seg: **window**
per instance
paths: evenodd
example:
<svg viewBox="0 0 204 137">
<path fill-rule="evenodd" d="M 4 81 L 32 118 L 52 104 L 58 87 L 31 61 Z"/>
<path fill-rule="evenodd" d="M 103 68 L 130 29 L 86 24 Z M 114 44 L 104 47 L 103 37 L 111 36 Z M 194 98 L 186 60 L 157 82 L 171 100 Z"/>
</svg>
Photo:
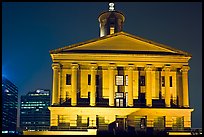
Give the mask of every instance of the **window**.
<svg viewBox="0 0 204 137">
<path fill-rule="evenodd" d="M 124 93 L 122 92 L 116 92 L 115 95 L 116 100 L 115 98 L 116 104 L 116 106 L 119 107 L 123 107 L 124 105 Z"/>
<path fill-rule="evenodd" d="M 170 76 L 170 87 L 172 87 L 172 76 Z"/>
<path fill-rule="evenodd" d="M 99 85 L 99 75 L 96 75 L 96 85 Z"/>
<path fill-rule="evenodd" d="M 71 74 L 66 74 L 66 85 L 71 85 Z"/>
<path fill-rule="evenodd" d="M 139 85 L 141 86 L 145 86 L 145 76 L 140 76 L 139 81 Z"/>
<path fill-rule="evenodd" d="M 162 75 L 161 80 L 162 87 L 165 87 L 165 77 L 163 76 Z"/>
<path fill-rule="evenodd" d="M 88 78 L 88 85 L 91 85 L 91 75 L 89 73 Z"/>
<path fill-rule="evenodd" d="M 123 76 L 116 76 L 116 85 L 123 85 Z"/>
<path fill-rule="evenodd" d="M 145 118 L 141 118 L 140 127 L 141 129 L 145 129 L 146 127 L 146 119 Z"/>
<path fill-rule="evenodd" d="M 127 76 L 126 74 L 125 79 L 126 86 L 128 86 L 128 74 Z"/>
<path fill-rule="evenodd" d="M 114 26 L 111 26 L 110 29 L 110 34 L 113 34 L 114 32 Z"/>
<path fill-rule="evenodd" d="M 123 99 L 118 98 L 117 100 L 116 98 L 116 107 L 123 107 Z"/>
</svg>

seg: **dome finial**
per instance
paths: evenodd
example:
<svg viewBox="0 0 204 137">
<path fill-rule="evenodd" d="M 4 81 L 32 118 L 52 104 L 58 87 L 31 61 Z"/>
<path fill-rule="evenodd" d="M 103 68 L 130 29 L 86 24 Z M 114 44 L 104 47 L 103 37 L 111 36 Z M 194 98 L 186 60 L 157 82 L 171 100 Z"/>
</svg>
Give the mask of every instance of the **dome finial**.
<svg viewBox="0 0 204 137">
<path fill-rule="evenodd" d="M 114 11 L 114 3 L 109 3 L 109 11 Z"/>
</svg>

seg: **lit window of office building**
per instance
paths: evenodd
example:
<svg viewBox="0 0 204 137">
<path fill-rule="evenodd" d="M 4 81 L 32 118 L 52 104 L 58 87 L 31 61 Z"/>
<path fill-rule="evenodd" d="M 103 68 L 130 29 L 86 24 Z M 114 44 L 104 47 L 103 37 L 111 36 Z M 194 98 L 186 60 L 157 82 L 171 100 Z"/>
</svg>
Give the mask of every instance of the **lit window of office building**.
<svg viewBox="0 0 204 137">
<path fill-rule="evenodd" d="M 39 89 L 33 92 L 30 92 L 25 95 L 21 96 L 20 109 L 20 127 L 23 129 L 21 130 L 32 131 L 42 131 L 49 130 L 50 120 L 50 113 L 48 107 L 50 104 L 50 90 Z"/>
<path fill-rule="evenodd" d="M 17 113 L 18 95 L 18 89 L 13 83 L 3 76 L 2 77 L 2 133 L 14 134 L 16 133 L 17 123 Z"/>
</svg>

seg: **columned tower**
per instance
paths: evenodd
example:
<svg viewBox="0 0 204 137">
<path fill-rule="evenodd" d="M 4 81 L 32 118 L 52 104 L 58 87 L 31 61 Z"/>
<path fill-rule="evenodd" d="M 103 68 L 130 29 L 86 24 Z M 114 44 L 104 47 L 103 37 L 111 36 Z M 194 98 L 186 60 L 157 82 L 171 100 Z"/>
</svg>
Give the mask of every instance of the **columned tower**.
<svg viewBox="0 0 204 137">
<path fill-rule="evenodd" d="M 114 10 L 114 3 L 109 3 L 109 11 L 102 12 L 99 16 L 98 19 L 100 23 L 100 37 L 101 37 L 111 34 L 122 31 L 123 24 L 125 20 L 125 18 L 123 14 L 121 12 L 117 11 Z"/>
</svg>

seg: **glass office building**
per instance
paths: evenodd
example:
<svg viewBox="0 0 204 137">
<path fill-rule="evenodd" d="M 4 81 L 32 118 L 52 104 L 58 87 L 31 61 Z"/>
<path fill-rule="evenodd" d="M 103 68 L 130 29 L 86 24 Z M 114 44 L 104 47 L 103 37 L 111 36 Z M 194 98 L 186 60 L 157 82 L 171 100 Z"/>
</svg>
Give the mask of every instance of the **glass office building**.
<svg viewBox="0 0 204 137">
<path fill-rule="evenodd" d="M 50 113 L 48 109 L 48 106 L 50 106 L 50 90 L 44 89 L 39 89 L 33 92 L 30 92 L 25 95 L 21 96 L 20 121 L 20 127 L 25 131 L 45 131 L 49 129 L 50 123 Z"/>
<path fill-rule="evenodd" d="M 14 134 L 16 133 L 17 121 L 17 112 L 18 94 L 18 89 L 13 83 L 3 76 L 2 77 L 2 133 L 10 134 Z"/>
</svg>

